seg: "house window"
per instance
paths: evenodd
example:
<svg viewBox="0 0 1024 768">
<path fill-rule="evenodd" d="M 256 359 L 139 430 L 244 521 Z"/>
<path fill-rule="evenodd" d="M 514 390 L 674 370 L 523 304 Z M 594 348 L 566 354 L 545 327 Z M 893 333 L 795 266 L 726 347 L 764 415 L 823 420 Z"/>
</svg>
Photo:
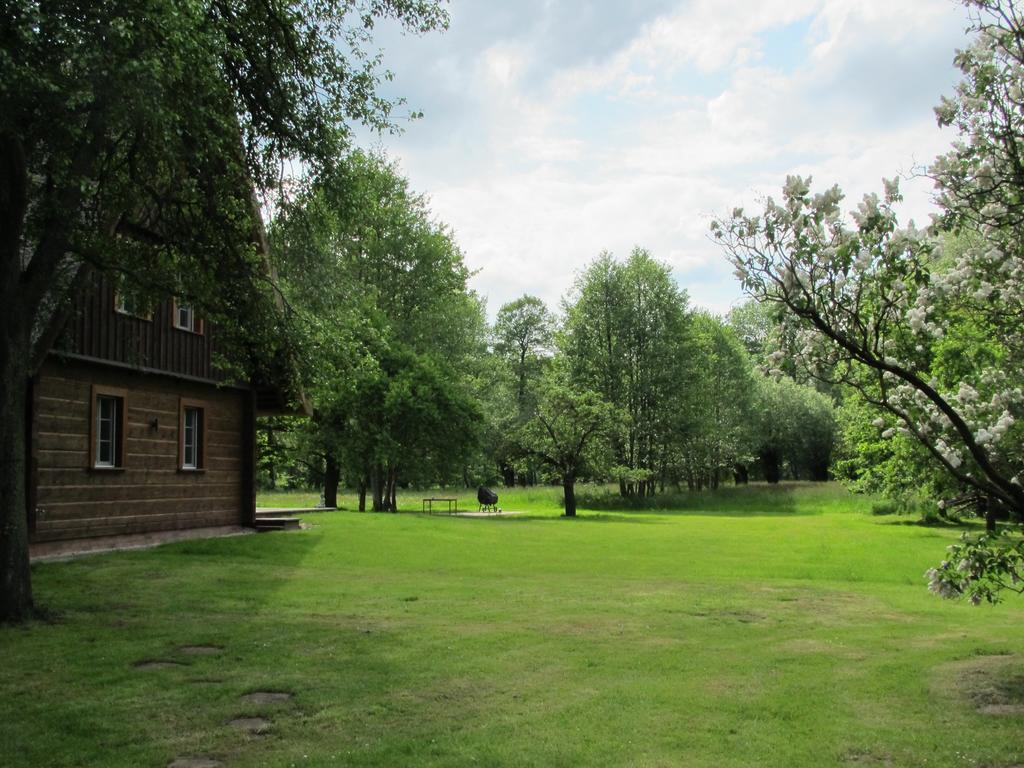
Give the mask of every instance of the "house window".
<svg viewBox="0 0 1024 768">
<path fill-rule="evenodd" d="M 184 470 L 199 470 L 204 468 L 205 460 L 205 408 L 196 403 L 191 403 L 183 400 L 180 409 L 180 467 Z"/>
<path fill-rule="evenodd" d="M 175 327 L 179 329 L 194 332 L 195 322 L 194 310 L 190 305 L 177 304 L 175 314 Z"/>
<path fill-rule="evenodd" d="M 203 334 L 203 321 L 196 317 L 194 308 L 188 304 L 181 303 L 175 300 L 173 304 L 172 320 L 174 328 L 198 334 Z"/>
<path fill-rule="evenodd" d="M 90 466 L 96 469 L 116 469 L 124 466 L 125 426 L 125 394 L 123 390 L 94 387 L 92 401 L 93 412 L 92 417 L 90 456 Z"/>
<path fill-rule="evenodd" d="M 139 291 L 124 285 L 123 281 L 115 288 L 114 299 L 115 312 L 146 320 L 152 320 L 152 311 L 147 301 L 141 296 Z"/>
</svg>

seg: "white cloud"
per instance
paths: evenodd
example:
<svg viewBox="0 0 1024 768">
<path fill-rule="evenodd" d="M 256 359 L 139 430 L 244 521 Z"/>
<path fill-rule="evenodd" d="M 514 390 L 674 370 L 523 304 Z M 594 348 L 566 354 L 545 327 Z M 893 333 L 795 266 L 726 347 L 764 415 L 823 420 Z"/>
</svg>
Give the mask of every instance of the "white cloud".
<svg viewBox="0 0 1024 768">
<path fill-rule="evenodd" d="M 699 0 L 685 5 L 677 12 L 660 18 L 649 27 L 646 34 L 633 44 L 632 52 L 644 55 L 650 67 L 675 66 L 692 62 L 700 72 L 711 72 L 730 65 L 746 63 L 759 47 L 757 36 L 767 29 L 786 26 L 803 18 L 815 10 L 818 0 L 766 0 L 753 4 L 745 0 Z"/>
<path fill-rule="evenodd" d="M 455 4 L 453 18 L 474 20 L 478 27 L 456 29 L 451 46 L 442 38 L 410 42 L 400 51 L 408 68 L 396 86 L 408 85 L 429 117 L 386 145 L 400 159 L 415 188 L 429 193 L 436 216 L 452 225 L 491 312 L 526 291 L 540 296 L 555 308 L 576 273 L 604 248 L 623 255 L 639 244 L 670 264 L 695 303 L 722 312 L 740 295 L 729 268 L 706 235 L 709 217 L 777 192 L 787 172 L 814 175 L 816 184 L 839 183 L 853 199 L 880 187 L 880 180 L 932 159 L 952 138 L 937 130 L 929 108 L 956 78 L 950 62 L 964 22 L 961 10 L 945 0 L 776 0 L 754 4 L 740 0 L 696 0 L 622 19 L 586 12 L 587 36 L 572 33 L 573 5 L 551 1 L 529 7 L 530 18 L 511 17 L 508 34 L 475 13 L 476 5 Z M 908 213 L 921 220 L 928 211 L 928 184 L 906 183 Z"/>
</svg>

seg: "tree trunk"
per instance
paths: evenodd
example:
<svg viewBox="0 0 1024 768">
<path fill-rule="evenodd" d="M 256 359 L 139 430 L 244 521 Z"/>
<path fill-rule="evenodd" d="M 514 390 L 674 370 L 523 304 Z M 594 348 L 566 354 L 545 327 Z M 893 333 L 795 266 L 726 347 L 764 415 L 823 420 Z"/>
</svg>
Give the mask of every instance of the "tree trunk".
<svg viewBox="0 0 1024 768">
<path fill-rule="evenodd" d="M 397 468 L 393 467 L 389 467 L 388 472 L 386 490 L 386 506 L 389 511 L 393 512 L 397 512 L 397 495 L 396 491 L 397 481 Z"/>
<path fill-rule="evenodd" d="M 2 378 L 0 416 L 0 622 L 23 620 L 29 616 L 33 607 L 28 546 L 26 440 L 28 397 L 28 340 L 12 339 L 7 335 L 22 323 L 6 323 L 5 338 L 0 338 L 2 347 L 0 374 Z M 6 312 L 12 311 L 9 303 Z"/>
<path fill-rule="evenodd" d="M 324 487 L 324 502 L 326 507 L 337 507 L 337 492 L 340 479 L 340 468 L 336 459 L 332 454 L 327 454 L 325 462 Z"/>
<path fill-rule="evenodd" d="M 27 295 L 22 280 L 22 237 L 28 202 L 28 178 L 24 147 L 19 137 L 3 132 L 0 136 L 0 313 L 0 414 L 0 622 L 23 620 L 31 614 L 33 607 L 28 545 L 26 446 L 29 401 L 28 394 L 31 361 L 34 357 L 31 341 L 31 329 L 39 307 Z M 71 217 L 77 206 L 60 214 Z"/>
<path fill-rule="evenodd" d="M 364 475 L 360 480 L 358 486 L 358 511 L 365 513 L 366 509 L 367 481 Z"/>
<path fill-rule="evenodd" d="M 383 468 L 378 464 L 372 469 L 370 481 L 372 497 L 372 508 L 374 512 L 379 512 L 384 511 L 384 483 Z"/>
<path fill-rule="evenodd" d="M 277 447 L 276 432 L 272 425 L 267 428 L 267 443 L 269 459 L 267 462 L 269 478 L 269 484 L 270 490 L 277 490 L 277 470 L 275 457 L 277 456 Z"/>
<path fill-rule="evenodd" d="M 995 506 L 991 504 L 987 496 L 980 496 L 977 503 L 977 508 L 979 515 L 984 518 L 985 522 L 986 532 L 991 533 L 995 533 L 997 526 L 997 519 Z"/>
<path fill-rule="evenodd" d="M 816 460 L 810 465 L 810 479 L 815 482 L 827 482 L 829 478 L 828 474 L 829 462 L 829 457 L 823 457 Z"/>
<path fill-rule="evenodd" d="M 749 474 L 747 468 L 744 464 L 736 463 L 733 471 L 734 481 L 735 485 L 746 485 L 749 481 Z"/>
<path fill-rule="evenodd" d="M 517 398 L 518 413 L 520 423 L 525 422 L 526 408 L 525 396 L 526 386 L 526 371 L 525 360 L 527 349 L 522 349 L 520 353 Z"/>
<path fill-rule="evenodd" d="M 576 500 L 574 487 L 575 479 L 573 474 L 568 474 L 563 477 L 563 486 L 565 506 L 564 516 L 568 517 L 576 517 Z"/>
<path fill-rule="evenodd" d="M 761 462 L 765 480 L 771 484 L 775 484 L 779 483 L 781 474 L 779 457 L 776 451 L 772 450 L 768 450 L 761 454 Z"/>
</svg>

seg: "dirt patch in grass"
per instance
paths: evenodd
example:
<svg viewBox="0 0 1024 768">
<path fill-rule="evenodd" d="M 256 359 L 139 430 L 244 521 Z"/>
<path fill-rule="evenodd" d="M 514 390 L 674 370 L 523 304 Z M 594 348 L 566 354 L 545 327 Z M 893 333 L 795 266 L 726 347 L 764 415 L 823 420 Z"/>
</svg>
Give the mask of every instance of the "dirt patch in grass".
<svg viewBox="0 0 1024 768">
<path fill-rule="evenodd" d="M 255 691 L 241 696 L 243 701 L 256 704 L 263 704 L 278 703 L 288 701 L 293 698 L 293 694 L 289 692 L 279 691 Z"/>
<path fill-rule="evenodd" d="M 183 663 L 171 660 L 157 659 L 143 659 L 134 663 L 134 668 L 142 670 L 147 670 L 171 668 L 175 668 L 185 666 Z"/>
<path fill-rule="evenodd" d="M 223 765 L 220 761 L 206 757 L 183 757 L 176 759 L 168 764 L 168 768 L 219 768 Z"/>
<path fill-rule="evenodd" d="M 980 707 L 978 711 L 983 714 L 1000 716 L 1015 715 L 1024 715 L 1024 703 L 1012 703 L 1010 704 L 990 704 Z"/>
<path fill-rule="evenodd" d="M 854 766 L 893 766 L 894 763 L 890 755 L 884 754 L 878 754 L 869 750 L 854 749 L 848 751 L 842 757 L 843 764 Z"/>
<path fill-rule="evenodd" d="M 228 725 L 234 728 L 245 731 L 253 735 L 261 735 L 267 733 L 270 729 L 272 724 L 270 720 L 260 717 L 239 717 L 229 721 Z"/>
<path fill-rule="evenodd" d="M 946 690 L 976 709 L 979 713 L 992 716 L 1024 716 L 1024 659 L 1012 654 L 995 654 L 978 656 L 950 663 L 940 668 L 941 675 L 939 684 Z"/>
<path fill-rule="evenodd" d="M 400 718 L 430 716 L 440 711 L 458 712 L 465 716 L 488 708 L 488 702 L 493 701 L 494 690 L 490 685 L 480 680 L 467 678 L 439 680 L 420 688 L 397 691 L 386 699 L 379 701 L 369 709 L 375 717 Z"/>
<path fill-rule="evenodd" d="M 827 639 L 812 637 L 800 637 L 781 641 L 773 647 L 782 654 L 801 656 L 825 656 L 846 662 L 855 662 L 864 661 L 868 656 L 861 647 Z"/>
<path fill-rule="evenodd" d="M 762 696 L 764 692 L 764 685 L 759 681 L 743 676 L 723 676 L 719 675 L 712 678 L 704 679 L 702 687 L 705 695 L 712 699 L 741 699 Z"/>
<path fill-rule="evenodd" d="M 811 638 L 794 638 L 778 644 L 777 648 L 784 652 L 807 654 L 816 654 L 841 655 L 845 656 L 844 648 L 830 641 Z"/>
<path fill-rule="evenodd" d="M 884 602 L 875 596 L 859 592 L 853 592 L 831 589 L 827 591 L 793 587 L 760 587 L 757 591 L 763 595 L 765 600 L 777 604 L 772 610 L 773 614 L 783 611 L 791 615 L 811 614 L 816 622 L 832 625 L 858 619 L 866 615 L 877 618 L 905 623 L 910 620 L 905 614 L 894 611 Z"/>
<path fill-rule="evenodd" d="M 766 616 L 757 612 L 740 609 L 697 609 L 684 612 L 689 616 L 715 624 L 745 624 L 760 623 L 766 620 Z"/>
<path fill-rule="evenodd" d="M 544 633 L 548 635 L 579 637 L 621 636 L 629 633 L 636 633 L 637 629 L 631 623 L 601 618 L 587 620 L 555 622 L 544 626 Z"/>
<path fill-rule="evenodd" d="M 212 655 L 220 653 L 224 650 L 223 646 L 213 645 L 197 644 L 195 645 L 186 645 L 180 646 L 177 650 L 182 653 L 189 655 Z"/>
</svg>

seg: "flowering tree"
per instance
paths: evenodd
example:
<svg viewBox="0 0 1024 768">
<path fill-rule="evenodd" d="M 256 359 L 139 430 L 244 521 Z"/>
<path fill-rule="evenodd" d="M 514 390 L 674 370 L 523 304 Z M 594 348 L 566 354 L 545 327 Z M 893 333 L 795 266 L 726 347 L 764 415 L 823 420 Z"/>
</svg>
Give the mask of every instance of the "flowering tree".
<svg viewBox="0 0 1024 768">
<path fill-rule="evenodd" d="M 836 187 L 812 195 L 809 179 L 788 176 L 780 203 L 768 198 L 763 211 L 750 216 L 740 209 L 712 224 L 713 235 L 726 250 L 746 291 L 755 299 L 784 305 L 795 327 L 796 355 L 813 375 L 850 386 L 881 412 L 874 423 L 885 439 L 899 434 L 916 439 L 948 475 L 1019 518 L 1024 517 L 1024 440 L 1018 421 L 1024 408 L 1021 368 L 1024 357 L 1024 159 L 1020 138 L 1024 133 L 1024 19 L 1009 1 L 971 0 L 975 41 L 955 58 L 964 76 L 952 98 L 944 99 L 936 111 L 940 125 L 956 127 L 960 138 L 930 168 L 942 212 L 928 232 L 899 225 L 892 206 L 901 198 L 896 181 L 884 182 L 884 197 L 866 194 L 847 225 L 841 213 L 842 192 Z M 1021 575 L 1020 544 L 1002 535 L 964 541 L 953 549 L 953 557 L 929 574 L 934 592 L 993 600 L 1000 587 L 1013 586 Z M 968 233 L 967 245 L 954 254 L 944 253 L 941 232 Z M 970 339 L 968 365 L 947 366 L 950 349 L 962 349 Z"/>
</svg>

